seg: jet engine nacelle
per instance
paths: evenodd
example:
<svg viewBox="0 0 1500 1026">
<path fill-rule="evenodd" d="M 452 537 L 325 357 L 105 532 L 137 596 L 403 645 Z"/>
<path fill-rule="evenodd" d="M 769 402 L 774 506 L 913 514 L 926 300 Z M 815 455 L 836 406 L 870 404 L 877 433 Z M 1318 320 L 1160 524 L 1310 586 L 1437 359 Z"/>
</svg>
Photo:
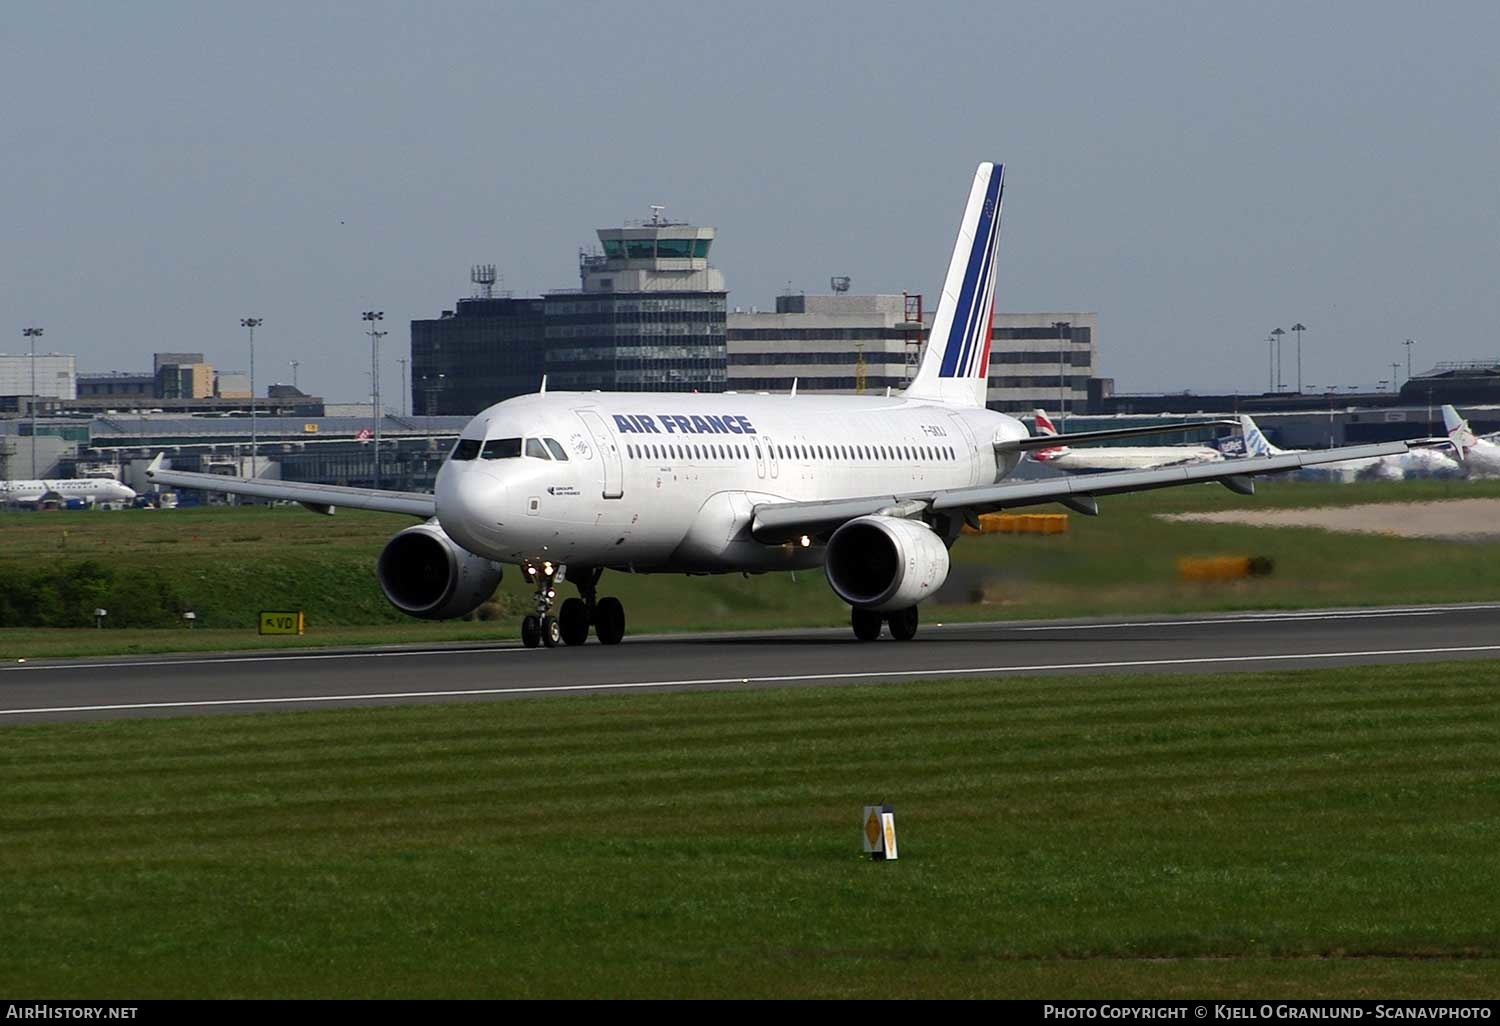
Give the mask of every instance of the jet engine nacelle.
<svg viewBox="0 0 1500 1026">
<path fill-rule="evenodd" d="M 882 516 L 866 516 L 849 521 L 836 530 L 827 544 L 825 570 L 831 587 L 840 598 L 856 608 L 877 611 L 906 609 L 933 595 L 946 579 L 950 565 L 949 552 L 942 539 L 921 521 Z"/>
<path fill-rule="evenodd" d="M 444 619 L 462 616 L 476 608 L 490 597 L 503 576 L 500 565 L 470 552 L 453 542 L 434 520 L 404 530 L 392 538 L 382 550 L 377 563 L 377 576 L 386 597 L 402 613 L 424 619 Z"/>
</svg>

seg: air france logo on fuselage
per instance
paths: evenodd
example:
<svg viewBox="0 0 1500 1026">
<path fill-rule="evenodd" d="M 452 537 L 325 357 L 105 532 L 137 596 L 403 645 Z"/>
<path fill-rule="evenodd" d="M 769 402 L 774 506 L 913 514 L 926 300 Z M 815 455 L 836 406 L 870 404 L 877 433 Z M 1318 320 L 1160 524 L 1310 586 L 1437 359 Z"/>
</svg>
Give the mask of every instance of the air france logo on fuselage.
<svg viewBox="0 0 1500 1026">
<path fill-rule="evenodd" d="M 756 430 L 747 418 L 741 415 L 719 416 L 715 415 L 691 416 L 665 414 L 657 415 L 624 415 L 616 414 L 612 416 L 619 433 L 664 434 L 730 434 L 755 435 Z"/>
</svg>

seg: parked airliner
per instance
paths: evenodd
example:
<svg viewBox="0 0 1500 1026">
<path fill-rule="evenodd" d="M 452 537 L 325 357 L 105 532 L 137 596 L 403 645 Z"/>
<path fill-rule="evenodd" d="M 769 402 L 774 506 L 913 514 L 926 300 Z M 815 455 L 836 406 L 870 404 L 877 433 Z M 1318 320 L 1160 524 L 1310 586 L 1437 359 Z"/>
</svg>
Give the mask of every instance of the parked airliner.
<svg viewBox="0 0 1500 1026">
<path fill-rule="evenodd" d="M 136 491 L 112 478 L 0 480 L 0 502 L 35 504 L 46 499 L 81 500 L 91 504 L 102 502 L 132 502 L 136 497 Z"/>
<path fill-rule="evenodd" d="M 1468 476 L 1481 477 L 1500 476 L 1500 445 L 1495 440 L 1497 435 L 1475 436 L 1466 419 L 1462 418 L 1452 405 L 1443 405 L 1442 410 L 1446 432 L 1456 451 L 1460 454 Z"/>
<path fill-rule="evenodd" d="M 1115 446 L 1079 449 L 1063 446 L 1035 450 L 1028 455 L 1030 459 L 1068 473 L 1093 473 L 1217 462 L 1224 460 L 1224 455 L 1214 447 L 1202 445 L 1173 445 L 1169 446 Z M 1036 435 L 1057 437 L 1056 427 L 1041 408 L 1033 413 Z M 1178 429 L 1163 427 L 1162 432 Z"/>
<path fill-rule="evenodd" d="M 1420 446 L 1395 455 L 1347 460 L 1307 472 L 1311 476 L 1325 477 L 1345 483 L 1358 479 L 1401 480 L 1408 476 L 1453 476 L 1456 471 L 1455 462 L 1447 456 L 1449 447 L 1442 439 L 1423 439 Z M 1239 416 L 1245 451 L 1250 457 L 1266 457 L 1308 452 L 1309 450 L 1285 450 L 1271 444 L 1250 415 Z"/>
<path fill-rule="evenodd" d="M 1220 463 L 1034 481 L 1005 480 L 1026 451 L 1163 432 L 1160 425 L 1032 438 L 1018 419 L 986 409 L 1003 180 L 1002 166 L 983 162 L 973 181 L 925 353 L 909 389 L 886 397 L 544 391 L 494 404 L 470 420 L 437 476 L 434 494 L 228 478 L 166 470 L 159 455 L 148 472 L 157 483 L 292 500 L 326 514 L 339 505 L 418 516 L 425 521 L 397 533 L 378 557 L 377 576 L 388 599 L 406 614 L 430 619 L 462 616 L 492 595 L 506 563 L 517 566 L 535 589 L 535 610 L 521 625 L 525 645 L 582 644 L 591 629 L 605 645 L 621 641 L 626 615 L 618 599 L 597 595 L 603 571 L 646 573 L 757 573 L 823 567 L 832 590 L 851 607 L 851 626 L 859 640 L 874 640 L 887 625 L 893 638 L 911 639 L 918 628 L 918 604 L 938 591 L 949 571 L 949 550 L 964 526 L 985 512 L 1057 501 L 1086 514 L 1097 513 L 1096 496 L 1215 480 L 1245 495 L 1253 491 L 1251 475 L 1408 451 L 1403 442 Z M 566 580 L 579 590 L 553 614 L 557 587 Z"/>
</svg>

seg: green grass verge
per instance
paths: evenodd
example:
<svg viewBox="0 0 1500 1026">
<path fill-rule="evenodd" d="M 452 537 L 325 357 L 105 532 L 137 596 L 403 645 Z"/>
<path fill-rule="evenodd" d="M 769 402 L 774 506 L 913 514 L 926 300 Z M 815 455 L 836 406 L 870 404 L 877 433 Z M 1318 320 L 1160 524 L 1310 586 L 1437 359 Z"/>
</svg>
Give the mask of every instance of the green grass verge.
<svg viewBox="0 0 1500 1026">
<path fill-rule="evenodd" d="M 959 620 L 1500 599 L 1500 544 L 1392 538 L 1306 529 L 1164 522 L 1156 513 L 1500 496 L 1500 481 L 1457 480 L 1350 484 L 1262 482 L 1258 496 L 1248 499 L 1211 485 L 1108 498 L 1098 519 L 1072 516 L 1068 535 L 1053 537 L 995 535 L 963 538 L 954 549 L 954 603 L 929 604 L 923 614 L 931 620 Z M 519 617 L 530 608 L 529 591 L 518 573 L 508 573 L 497 595 L 496 620 L 480 625 L 412 623 L 386 604 L 373 577 L 374 560 L 385 541 L 405 524 L 403 518 L 347 510 L 327 519 L 297 509 L 256 507 L 85 514 L 0 514 L 0 577 L 76 559 L 104 560 L 127 581 L 149 582 L 165 576 L 197 613 L 205 630 L 0 630 L 0 658 L 240 647 L 255 642 L 255 614 L 262 609 L 304 609 L 311 632 L 296 645 L 515 637 Z M 747 577 L 607 574 L 602 589 L 624 600 L 631 632 L 843 624 L 848 615 L 817 571 Z M 1179 556 L 1263 555 L 1276 561 L 1271 577 L 1213 584 L 1181 582 L 1174 569 Z"/>
<path fill-rule="evenodd" d="M 6 728 L 0 754 L 0 991 L 36 997 L 1173 996 L 1493 997 L 1500 980 L 1500 732 L 1500 663 L 1471 663 L 1232 675 L 1000 680 L 467 704 Z M 884 798 L 897 807 L 902 859 L 877 865 L 858 855 L 859 806 Z"/>
</svg>

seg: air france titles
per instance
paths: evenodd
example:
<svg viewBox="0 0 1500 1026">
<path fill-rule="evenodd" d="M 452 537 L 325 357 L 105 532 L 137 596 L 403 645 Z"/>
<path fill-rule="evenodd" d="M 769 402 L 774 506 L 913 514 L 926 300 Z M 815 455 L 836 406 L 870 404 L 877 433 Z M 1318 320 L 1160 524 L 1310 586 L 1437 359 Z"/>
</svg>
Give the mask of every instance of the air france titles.
<svg viewBox="0 0 1500 1026">
<path fill-rule="evenodd" d="M 756 435 L 756 431 L 747 418 L 742 416 L 693 415 L 689 416 L 665 414 L 655 415 L 624 415 L 616 414 L 612 416 L 619 433 L 660 434 L 691 434 L 700 435 L 723 434 Z"/>
</svg>

